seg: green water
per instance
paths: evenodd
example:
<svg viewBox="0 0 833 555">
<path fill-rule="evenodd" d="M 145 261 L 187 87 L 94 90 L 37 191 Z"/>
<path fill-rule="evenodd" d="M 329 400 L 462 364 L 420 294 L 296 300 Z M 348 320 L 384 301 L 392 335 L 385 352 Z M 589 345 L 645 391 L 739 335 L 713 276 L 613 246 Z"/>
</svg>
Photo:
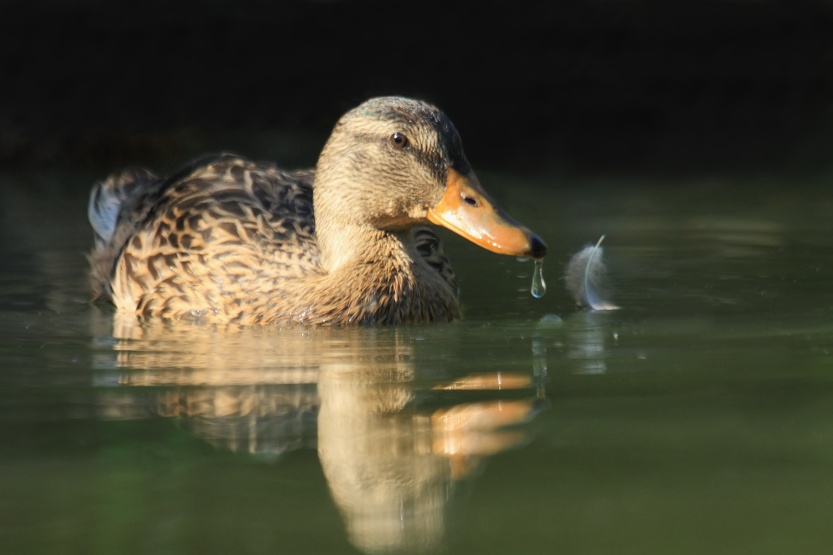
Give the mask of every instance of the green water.
<svg viewBox="0 0 833 555">
<path fill-rule="evenodd" d="M 86 188 L 98 175 L 3 174 L 0 219 L 0 541 L 3 553 L 304 553 L 411 552 L 567 554 L 829 553 L 833 546 L 833 287 L 833 192 L 799 180 L 575 181 L 482 175 L 480 180 L 514 216 L 545 237 L 551 249 L 543 269 L 548 293 L 539 300 L 530 295 L 533 265 L 487 253 L 448 234 L 444 236 L 463 289 L 466 318 L 452 325 L 356 330 L 211 329 L 192 326 L 136 325 L 86 301 L 83 254 L 92 239 L 85 223 Z M 576 310 L 560 275 L 571 255 L 602 236 L 617 311 L 598 313 Z"/>
</svg>

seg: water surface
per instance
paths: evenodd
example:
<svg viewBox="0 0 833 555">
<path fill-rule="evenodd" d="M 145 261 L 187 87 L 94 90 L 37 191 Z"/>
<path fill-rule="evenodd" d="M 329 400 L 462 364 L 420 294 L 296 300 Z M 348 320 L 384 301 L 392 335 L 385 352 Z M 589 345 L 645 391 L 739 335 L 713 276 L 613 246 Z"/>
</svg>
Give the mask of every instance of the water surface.
<svg viewBox="0 0 833 555">
<path fill-rule="evenodd" d="M 832 195 L 822 187 L 773 179 L 569 182 L 564 179 L 482 175 L 481 180 L 513 215 L 541 234 L 551 247 L 544 269 L 549 291 L 541 300 L 530 296 L 532 264 L 499 257 L 444 233 L 464 293 L 465 320 L 451 325 L 349 330 L 235 329 L 134 322 L 87 302 L 84 253 L 92 241 L 85 219 L 86 190 L 97 174 L 3 174 L 0 207 L 0 542 L 7 553 L 366 553 L 389 552 L 512 553 L 827 553 L 833 544 L 829 515 L 833 513 L 833 330 Z M 572 254 L 601 237 L 619 311 L 600 313 L 576 309 L 559 275 Z"/>
</svg>

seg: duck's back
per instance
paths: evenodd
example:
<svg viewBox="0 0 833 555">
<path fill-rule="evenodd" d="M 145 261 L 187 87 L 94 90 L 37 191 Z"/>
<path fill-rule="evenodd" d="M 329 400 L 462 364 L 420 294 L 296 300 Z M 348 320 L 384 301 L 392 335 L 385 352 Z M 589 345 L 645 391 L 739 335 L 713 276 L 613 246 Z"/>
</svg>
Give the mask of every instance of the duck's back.
<svg viewBox="0 0 833 555">
<path fill-rule="evenodd" d="M 199 318 L 208 314 L 213 321 L 248 321 L 250 315 L 264 312 L 262 305 L 279 298 L 282 287 L 293 279 L 321 273 L 312 202 L 313 171 L 285 172 L 270 164 L 257 164 L 234 155 L 222 154 L 195 161 L 167 179 L 159 179 L 146 170 L 129 169 L 96 185 L 91 196 L 89 216 L 96 234 L 96 247 L 91 256 L 91 278 L 94 295 L 110 298 L 119 309 L 168 318 Z"/>
</svg>

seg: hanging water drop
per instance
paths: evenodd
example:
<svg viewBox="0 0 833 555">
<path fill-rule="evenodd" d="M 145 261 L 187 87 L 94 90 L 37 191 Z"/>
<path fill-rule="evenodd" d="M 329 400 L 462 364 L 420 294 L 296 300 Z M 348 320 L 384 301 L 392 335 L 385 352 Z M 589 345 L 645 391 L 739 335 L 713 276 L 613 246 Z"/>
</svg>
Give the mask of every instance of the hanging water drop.
<svg viewBox="0 0 833 555">
<path fill-rule="evenodd" d="M 531 293 L 534 298 L 542 298 L 546 292 L 546 284 L 543 275 L 543 259 L 535 259 L 534 264 L 534 269 L 532 278 Z"/>
</svg>

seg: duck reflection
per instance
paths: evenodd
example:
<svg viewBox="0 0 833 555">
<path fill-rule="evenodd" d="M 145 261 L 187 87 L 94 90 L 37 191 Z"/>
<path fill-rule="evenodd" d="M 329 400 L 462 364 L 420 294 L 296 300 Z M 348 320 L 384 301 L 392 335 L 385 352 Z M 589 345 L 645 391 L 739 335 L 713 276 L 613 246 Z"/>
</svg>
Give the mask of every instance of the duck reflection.
<svg viewBox="0 0 833 555">
<path fill-rule="evenodd" d="M 149 386 L 151 410 L 157 415 L 175 418 L 196 436 L 217 447 L 273 460 L 294 449 L 316 447 L 330 491 L 343 517 L 352 544 L 368 553 L 425 552 L 443 548 L 460 512 L 460 501 L 489 456 L 528 442 L 528 423 L 545 403 L 542 382 L 530 373 L 461 374 L 439 367 L 442 360 L 460 360 L 448 355 L 457 343 L 444 331 L 431 328 L 296 330 L 216 328 L 164 323 L 142 324 L 116 316 L 109 360 L 99 360 L 99 368 L 112 368 L 100 378 L 120 386 Z M 124 402 L 108 404 L 109 418 L 117 406 L 135 416 L 136 409 Z"/>
</svg>

